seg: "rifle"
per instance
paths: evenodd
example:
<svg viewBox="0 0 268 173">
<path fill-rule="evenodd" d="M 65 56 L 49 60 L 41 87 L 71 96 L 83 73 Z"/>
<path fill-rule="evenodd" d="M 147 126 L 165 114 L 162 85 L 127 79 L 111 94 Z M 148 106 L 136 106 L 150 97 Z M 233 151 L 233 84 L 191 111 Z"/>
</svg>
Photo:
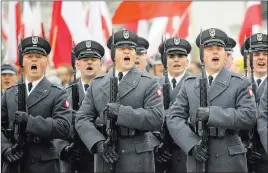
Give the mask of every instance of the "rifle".
<svg viewBox="0 0 268 173">
<path fill-rule="evenodd" d="M 72 45 L 71 61 L 73 70 L 74 80 L 72 86 L 72 109 L 76 111 L 80 110 L 79 109 L 79 94 L 78 85 L 76 82 L 76 71 L 75 60 L 74 45 Z M 72 119 L 73 135 L 74 133 L 73 139 L 74 145 L 75 145 L 77 150 L 79 150 L 79 146 L 82 146 L 80 145 L 79 144 L 80 140 L 75 128 L 75 114 L 73 111 L 72 115 Z M 75 161 L 75 162 L 71 164 L 71 171 L 77 173 L 78 171 L 78 161 Z"/>
<path fill-rule="evenodd" d="M 199 80 L 200 86 L 200 107 L 206 107 L 208 106 L 207 97 L 207 79 L 204 61 L 204 46 L 202 43 L 202 30 L 201 28 L 200 35 L 200 54 L 201 68 L 202 72 L 201 77 Z M 197 134 L 201 139 L 201 143 L 197 144 L 200 145 L 198 146 L 204 148 L 207 152 L 208 150 L 208 131 L 207 127 L 203 121 L 197 121 Z M 203 172 L 207 173 L 208 171 L 208 161 L 204 161 L 206 162 L 199 163 L 197 166 L 197 172 Z"/>
<path fill-rule="evenodd" d="M 245 47 L 245 43 L 243 46 L 244 46 L 244 50 L 243 54 L 244 52 L 243 56 L 244 64 L 245 76 L 247 76 L 247 56 L 248 52 Z"/>
<path fill-rule="evenodd" d="M 164 37 L 162 41 L 163 47 L 164 48 L 163 53 L 161 57 L 161 60 L 163 64 L 164 69 L 164 73 L 165 81 L 163 85 L 163 96 L 164 106 L 164 110 L 168 110 L 170 105 L 170 84 L 168 76 L 167 65 L 167 61 L 166 44 L 166 37 Z M 171 143 L 173 140 L 170 135 L 166 124 L 166 115 L 164 118 L 164 121 L 162 129 L 162 139 L 166 146 L 164 149 L 170 150 L 171 148 Z M 169 161 L 164 163 L 163 168 L 164 168 L 163 172 L 170 172 L 171 166 L 170 164 L 172 164 L 170 160 Z M 169 150 L 168 152 L 170 152 Z"/>
<path fill-rule="evenodd" d="M 111 58 L 113 62 L 113 75 L 110 79 L 110 98 L 109 102 L 111 103 L 115 103 L 117 100 L 117 96 L 119 100 L 118 91 L 118 79 L 115 75 L 115 56 L 114 37 L 114 30 L 112 30 L 112 34 L 111 53 Z M 106 130 L 107 136 L 107 140 L 113 149 L 114 148 L 116 151 L 116 142 L 117 138 L 116 127 L 115 123 L 112 119 L 108 118 L 107 119 Z M 111 165 L 110 163 L 110 173 L 115 173 L 116 165 L 116 163 L 112 163 Z M 104 114 L 106 114 L 105 117 L 109 117 L 106 115 L 109 114 L 109 111 L 105 111 Z"/>
<path fill-rule="evenodd" d="M 18 111 L 22 111 L 25 112 L 27 111 L 26 98 L 26 86 L 24 80 L 24 74 L 23 63 L 23 59 L 22 44 L 21 46 L 22 41 L 21 37 L 19 38 L 20 42 L 18 49 L 19 53 L 19 63 L 21 71 L 21 74 L 20 79 L 18 83 Z M 14 123 L 14 139 L 19 147 L 17 149 L 21 152 L 23 152 L 24 145 L 25 145 L 24 133 L 25 133 L 22 129 L 20 124 Z M 18 173 L 22 172 L 21 171 L 21 166 L 19 162 L 18 163 Z"/>
<path fill-rule="evenodd" d="M 252 91 L 254 95 L 255 97 L 256 95 L 256 90 L 257 88 L 256 83 L 254 79 L 254 74 L 253 57 L 253 53 L 251 43 L 252 43 L 251 39 L 251 35 L 250 37 L 250 47 L 248 51 L 248 52 L 250 56 L 250 66 L 251 70 L 250 81 L 252 85 Z M 256 134 L 254 134 L 256 130 L 256 123 L 251 130 L 250 130 L 248 134 L 249 138 L 249 143 L 248 150 L 250 150 L 250 151 L 259 153 L 257 149 Z M 256 164 L 252 164 L 251 166 L 252 170 L 248 170 L 251 171 L 253 173 L 255 173 L 257 169 L 257 164 L 256 166 L 257 162 Z"/>
</svg>

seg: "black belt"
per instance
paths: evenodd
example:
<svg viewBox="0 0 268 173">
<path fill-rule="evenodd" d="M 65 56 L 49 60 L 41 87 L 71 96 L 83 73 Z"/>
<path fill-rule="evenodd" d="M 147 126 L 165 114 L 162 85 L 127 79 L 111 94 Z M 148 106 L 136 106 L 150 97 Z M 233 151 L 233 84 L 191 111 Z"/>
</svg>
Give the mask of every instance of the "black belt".
<svg viewBox="0 0 268 173">
<path fill-rule="evenodd" d="M 227 129 L 220 128 L 214 127 L 208 127 L 208 136 L 211 137 L 216 137 L 220 138 L 228 135 L 232 135 L 236 133 L 236 132 L 235 130 Z"/>
<path fill-rule="evenodd" d="M 24 138 L 26 143 L 31 143 L 38 144 L 46 142 L 46 143 L 50 141 L 49 140 L 45 140 L 41 138 L 31 134 L 25 134 L 25 138 Z"/>
</svg>

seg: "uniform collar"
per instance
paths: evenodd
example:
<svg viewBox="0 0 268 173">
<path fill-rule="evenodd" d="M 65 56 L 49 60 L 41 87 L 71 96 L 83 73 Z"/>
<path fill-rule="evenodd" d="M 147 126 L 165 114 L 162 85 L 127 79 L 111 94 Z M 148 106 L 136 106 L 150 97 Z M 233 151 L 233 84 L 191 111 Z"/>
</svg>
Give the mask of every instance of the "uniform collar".
<svg viewBox="0 0 268 173">
<path fill-rule="evenodd" d="M 25 82 L 28 95 L 30 94 L 39 83 L 44 77 L 44 74 L 40 79 L 35 81 L 31 82 L 32 84 L 32 88 L 30 92 L 28 90 L 28 85 L 30 82 L 26 79 L 28 78 L 25 78 Z"/>
<path fill-rule="evenodd" d="M 84 85 L 86 84 L 82 79 L 81 77 L 81 80 L 82 86 L 84 93 L 86 93 Z M 90 85 L 89 83 L 88 85 Z"/>
<path fill-rule="evenodd" d="M 173 77 L 169 74 L 171 73 L 168 73 L 168 77 L 170 82 L 171 85 L 172 83 L 172 79 L 175 78 L 176 80 L 176 85 L 177 85 L 185 74 L 186 72 L 186 70 L 184 70 L 184 72 L 180 75 L 176 77 Z M 174 88 L 173 87 L 173 89 L 174 89 Z"/>
</svg>

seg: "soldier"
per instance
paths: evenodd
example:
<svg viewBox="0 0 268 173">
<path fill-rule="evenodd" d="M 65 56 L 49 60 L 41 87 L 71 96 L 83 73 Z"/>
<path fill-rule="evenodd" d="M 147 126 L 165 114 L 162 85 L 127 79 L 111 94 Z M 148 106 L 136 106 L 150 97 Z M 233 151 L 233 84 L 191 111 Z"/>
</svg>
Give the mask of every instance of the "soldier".
<svg viewBox="0 0 268 173">
<path fill-rule="evenodd" d="M 156 54 L 153 62 L 151 62 L 151 66 L 150 73 L 151 73 L 155 76 L 162 77 L 163 75 L 163 65 L 161 61 L 161 57 L 160 54 Z"/>
<path fill-rule="evenodd" d="M 256 94 L 255 98 L 257 106 L 258 108 L 259 103 L 264 91 L 266 80 L 267 82 L 267 68 L 268 46 L 268 39 L 266 34 L 258 33 L 252 35 L 246 39 L 245 43 L 245 50 L 249 50 L 251 46 L 251 50 L 253 53 L 253 65 L 254 71 L 253 75 L 254 77 L 254 81 L 257 86 L 256 90 Z M 248 167 L 250 172 L 267 172 L 268 170 L 268 157 L 261 143 L 261 140 L 259 135 L 256 129 L 259 127 L 255 127 L 253 130 L 254 134 L 254 138 L 250 141 L 248 142 L 252 142 L 256 144 L 252 151 L 248 149 L 248 162 L 250 163 Z M 249 52 L 247 55 L 247 60 L 248 68 L 249 66 L 250 68 L 249 57 Z M 248 77 L 251 78 L 251 69 L 249 68 L 249 73 Z M 262 158 L 260 156 L 261 154 Z M 255 165 L 258 164 L 258 166 Z"/>
<path fill-rule="evenodd" d="M 168 116 L 167 125 L 170 133 L 175 143 L 188 155 L 187 160 L 187 172 L 197 172 L 197 165 L 208 160 L 208 172 L 247 172 L 246 155 L 246 149 L 237 133 L 241 129 L 250 129 L 254 124 L 256 120 L 255 116 L 256 110 L 255 102 L 250 83 L 247 78 L 229 71 L 225 66 L 226 53 L 224 48 L 228 41 L 228 35 L 219 29 L 211 28 L 204 31 L 197 37 L 196 42 L 197 46 L 200 47 L 200 40 L 204 47 L 204 54 L 205 72 L 208 77 L 208 107 L 200 107 L 200 89 L 199 80 L 202 75 L 192 76 L 186 78 L 173 106 L 172 107 Z M 203 121 L 208 128 L 209 142 L 208 151 L 199 147 L 200 139 L 195 132 L 196 121 Z"/>
<path fill-rule="evenodd" d="M 5 90 L 6 89 L 12 86 L 13 85 L 15 85 L 17 80 L 17 69 L 10 64 L 6 63 L 4 63 L 1 67 L 1 95 L 2 95 Z"/>
<path fill-rule="evenodd" d="M 141 37 L 139 37 L 138 40 L 138 44 L 136 50 L 136 56 L 135 65 L 142 71 L 147 70 L 145 69 L 147 65 L 147 50 L 149 46 L 149 42 L 145 39 Z"/>
<path fill-rule="evenodd" d="M 141 72 L 135 65 L 136 48 L 138 40 L 138 36 L 134 32 L 127 30 L 115 32 L 114 37 L 116 69 L 116 75 L 119 79 L 118 94 L 119 103 L 108 103 L 110 92 L 110 79 L 112 76 L 112 70 L 104 75 L 99 76 L 93 79 L 87 91 L 81 107 L 77 113 L 76 124 L 76 129 L 80 137 L 90 151 L 95 154 L 95 172 L 109 172 L 109 163 L 116 163 L 116 172 L 154 172 L 155 168 L 154 161 L 153 147 L 152 147 L 149 135 L 151 131 L 160 129 L 162 123 L 163 113 L 163 100 L 161 90 L 156 79 L 146 72 Z M 96 129 L 94 121 L 98 116 L 103 124 L 106 124 L 106 117 L 103 117 L 103 110 L 109 109 L 109 118 L 114 119 L 118 128 L 116 149 L 106 144 L 106 136 Z M 111 49 L 112 39 L 112 35 L 108 41 L 107 46 Z"/>
<path fill-rule="evenodd" d="M 260 138 L 262 144 L 266 152 L 267 155 L 268 153 L 268 151 L 267 146 L 268 148 L 267 141 L 267 135 L 268 137 L 267 130 L 267 126 L 268 108 L 267 99 L 268 95 L 267 90 L 267 81 L 266 84 L 262 98 L 261 98 L 258 110 L 259 113 L 257 119 L 257 123 L 258 131 Z"/>
<path fill-rule="evenodd" d="M 232 53 L 233 55 L 233 49 L 236 45 L 236 41 L 233 39 L 229 37 L 228 41 L 229 40 L 225 47 L 225 51 L 227 52 L 226 63 L 225 65 L 227 69 L 231 70 L 233 62 L 233 58 L 234 60 Z"/>
<path fill-rule="evenodd" d="M 49 43 L 45 39 L 35 36 L 37 37 L 28 37 L 21 41 L 21 45 L 23 54 L 23 61 L 25 76 L 25 80 L 27 92 L 27 112 L 18 111 L 18 86 L 16 85 L 7 89 L 2 97 L 2 106 L 1 111 L 2 117 L 7 117 L 8 121 L 8 128 L 12 129 L 14 123 L 19 123 L 23 132 L 25 132 L 24 139 L 26 143 L 23 149 L 23 158 L 21 158 L 21 172 L 59 172 L 59 156 L 53 139 L 63 139 L 68 137 L 70 126 L 70 122 L 67 117 L 70 113 L 66 90 L 60 86 L 57 86 L 50 83 L 44 75 L 44 73 L 48 64 L 48 54 L 50 53 L 51 47 Z M 12 153 L 11 148 L 15 145 L 5 137 L 2 132 L 1 148 L 3 161 L 8 164 L 16 162 L 19 158 Z"/>
<path fill-rule="evenodd" d="M 78 82 L 79 98 L 79 105 L 81 105 L 88 87 L 89 87 L 90 83 L 95 76 L 99 73 L 102 65 L 101 59 L 104 55 L 105 51 L 102 45 L 95 41 L 90 40 L 86 40 L 81 42 L 77 44 L 74 50 L 75 56 L 77 59 L 77 67 L 81 73 L 81 78 Z M 79 153 L 80 153 L 78 157 L 75 156 L 75 149 L 74 144 L 70 143 L 67 147 L 63 145 L 64 149 L 61 153 L 61 159 L 67 161 L 73 162 L 75 159 L 80 158 L 76 165 L 77 167 L 77 171 L 82 172 L 94 172 L 94 155 L 89 152 L 85 145 L 79 146 Z M 72 85 L 67 88 L 68 98 L 72 104 Z"/>
<path fill-rule="evenodd" d="M 170 97 L 170 108 L 175 101 L 180 89 L 181 89 L 183 81 L 189 76 L 192 74 L 186 71 L 189 62 L 187 58 L 188 55 L 191 51 L 191 47 L 190 43 L 186 40 L 178 37 L 174 37 L 166 40 L 167 65 L 168 76 L 170 85 L 171 86 Z M 180 149 L 178 145 L 175 144 L 171 138 L 170 139 L 171 146 L 169 146 L 171 150 L 172 156 L 172 163 L 169 168 L 169 171 L 174 172 L 186 172 L 186 155 L 183 150 Z M 159 51 L 163 56 L 164 50 L 163 42 L 159 47 Z M 165 76 L 161 77 L 160 82 L 159 82 L 161 86 L 165 83 Z M 165 141 L 163 142 L 167 142 L 169 141 Z M 161 157 L 160 159 L 157 160 L 161 160 Z M 163 168 L 166 169 L 168 168 Z"/>
</svg>

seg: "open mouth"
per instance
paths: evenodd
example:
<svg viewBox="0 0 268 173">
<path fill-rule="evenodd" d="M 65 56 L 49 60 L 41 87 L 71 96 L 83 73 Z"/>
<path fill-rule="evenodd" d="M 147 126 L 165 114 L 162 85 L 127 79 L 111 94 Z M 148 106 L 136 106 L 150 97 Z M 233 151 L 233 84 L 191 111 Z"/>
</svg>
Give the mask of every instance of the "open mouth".
<svg viewBox="0 0 268 173">
<path fill-rule="evenodd" d="M 130 62 L 130 57 L 125 57 L 124 60 L 126 62 Z"/>
<path fill-rule="evenodd" d="M 31 71 L 37 71 L 37 65 L 32 65 L 31 67 Z"/>
<path fill-rule="evenodd" d="M 264 62 L 260 62 L 259 61 L 258 66 L 263 67 L 266 65 Z"/>
<path fill-rule="evenodd" d="M 139 61 L 135 61 L 135 65 L 139 65 L 140 64 Z"/>
<path fill-rule="evenodd" d="M 93 68 L 91 67 L 87 67 L 86 70 L 93 70 Z"/>
<path fill-rule="evenodd" d="M 176 64 L 172 67 L 177 68 L 182 67 L 180 65 Z"/>
<path fill-rule="evenodd" d="M 4 83 L 5 85 L 9 85 L 11 83 L 9 81 L 5 81 Z"/>
<path fill-rule="evenodd" d="M 219 58 L 217 57 L 213 57 L 212 60 L 212 62 L 218 62 L 219 60 Z"/>
</svg>

